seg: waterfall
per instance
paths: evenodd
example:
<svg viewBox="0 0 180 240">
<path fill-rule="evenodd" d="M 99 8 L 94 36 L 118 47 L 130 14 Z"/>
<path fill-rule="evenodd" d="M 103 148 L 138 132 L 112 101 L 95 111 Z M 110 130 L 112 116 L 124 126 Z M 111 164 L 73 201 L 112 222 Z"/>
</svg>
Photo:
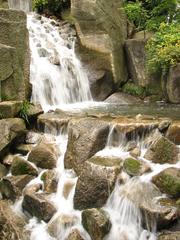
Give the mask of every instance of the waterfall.
<svg viewBox="0 0 180 240">
<path fill-rule="evenodd" d="M 8 4 L 10 9 L 23 10 L 21 11 L 28 12 L 32 11 L 32 0 L 8 0 Z"/>
<path fill-rule="evenodd" d="M 31 60 L 31 71 L 32 97 L 32 102 L 36 104 L 39 102 L 45 111 L 53 107 L 73 103 L 92 100 L 87 76 L 82 67 L 80 62 L 76 56 L 74 48 L 75 42 L 75 31 L 67 24 L 63 25 L 45 17 L 39 18 L 36 15 L 32 14 L 28 16 L 28 26 L 30 38 Z"/>
</svg>

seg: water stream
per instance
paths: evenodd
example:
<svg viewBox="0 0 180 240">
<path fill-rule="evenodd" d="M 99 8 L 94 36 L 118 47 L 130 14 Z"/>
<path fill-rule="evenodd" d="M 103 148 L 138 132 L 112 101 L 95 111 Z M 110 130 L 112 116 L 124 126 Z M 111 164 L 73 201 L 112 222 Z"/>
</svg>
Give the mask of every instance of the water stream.
<svg viewBox="0 0 180 240">
<path fill-rule="evenodd" d="M 32 99 L 33 103 L 41 105 L 44 111 L 48 111 L 50 109 L 61 108 L 67 104 L 83 102 L 87 107 L 86 102 L 92 101 L 87 75 L 82 68 L 81 64 L 74 51 L 75 35 L 71 27 L 44 17 L 40 17 L 33 13 L 28 15 L 28 26 L 30 39 L 31 57 L 31 69 Z M 123 173 L 124 184 L 117 181 L 115 188 L 104 207 L 105 210 L 109 213 L 112 224 L 111 232 L 104 238 L 108 240 L 156 240 L 156 229 L 155 225 L 149 229 L 142 228 L 142 219 L 140 209 L 128 196 L 135 194 L 140 182 L 149 182 L 153 175 L 172 165 L 169 164 L 154 164 L 147 160 L 143 157 L 149 144 L 144 141 L 148 137 L 146 133 L 140 137 L 136 135 L 132 139 L 141 150 L 141 155 L 139 158 L 149 163 L 152 169 L 152 173 L 146 173 L 136 179 L 130 179 L 127 174 Z M 58 145 L 61 154 L 58 159 L 56 170 L 58 181 L 57 193 L 49 195 L 49 200 L 53 203 L 57 210 L 57 212 L 53 217 L 48 224 L 44 222 L 39 222 L 35 217 L 30 219 L 26 229 L 31 230 L 31 240 L 65 240 L 69 234 L 73 229 L 78 229 L 84 239 L 89 240 L 91 239 L 87 232 L 83 229 L 81 222 L 81 211 L 74 210 L 73 201 L 77 179 L 77 177 L 73 170 L 68 170 L 64 169 L 64 154 L 65 154 L 68 140 L 67 129 L 62 129 L 62 131 L 56 135 L 54 144 Z M 96 154 L 100 156 L 117 156 L 123 159 L 130 156 L 128 149 L 130 143 L 123 134 L 119 134 L 114 131 L 115 126 L 112 126 L 107 141 L 106 148 Z M 58 222 L 55 233 L 55 237 L 50 236 L 48 232 L 48 225 L 57 220 L 58 218 Z M 14 1 L 9 0 L 10 6 L 17 9 L 22 9 L 26 11 L 29 9 L 27 5 L 20 6 Z M 14 211 L 22 214 L 21 207 L 22 198 L 13 207 Z M 68 184 L 72 188 L 65 197 L 64 190 Z M 42 171 L 39 176 L 29 184 L 41 182 L 40 178 Z M 55 132 L 47 132 L 52 135 Z M 69 224 L 63 224 L 67 220 Z M 155 134 L 150 131 L 150 135 Z M 179 163 L 175 165 L 180 167 Z"/>
</svg>

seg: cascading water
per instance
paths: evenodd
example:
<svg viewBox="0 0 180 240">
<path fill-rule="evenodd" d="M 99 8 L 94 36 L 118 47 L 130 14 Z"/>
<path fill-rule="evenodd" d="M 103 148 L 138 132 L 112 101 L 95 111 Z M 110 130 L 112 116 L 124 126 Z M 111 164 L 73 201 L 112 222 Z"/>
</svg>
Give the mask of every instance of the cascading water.
<svg viewBox="0 0 180 240">
<path fill-rule="evenodd" d="M 9 8 L 19 10 L 21 10 L 25 12 L 30 12 L 32 9 L 32 0 L 8 0 L 8 2 Z"/>
<path fill-rule="evenodd" d="M 32 100 L 35 104 L 39 103 L 45 111 L 50 108 L 54 108 L 62 105 L 92 100 L 87 76 L 81 66 L 81 64 L 75 54 L 74 48 L 75 42 L 75 37 L 71 29 L 64 25 L 56 26 L 57 24 L 50 19 L 43 17 L 38 19 L 36 15 L 32 14 L 28 16 L 28 26 L 30 38 L 31 58 L 31 72 L 32 94 Z"/>
</svg>

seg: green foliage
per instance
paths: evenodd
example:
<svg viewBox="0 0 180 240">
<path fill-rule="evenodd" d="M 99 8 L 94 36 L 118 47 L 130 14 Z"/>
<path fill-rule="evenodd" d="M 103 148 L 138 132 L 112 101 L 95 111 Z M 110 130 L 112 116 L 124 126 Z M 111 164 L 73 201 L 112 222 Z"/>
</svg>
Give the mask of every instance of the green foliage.
<svg viewBox="0 0 180 240">
<path fill-rule="evenodd" d="M 180 25 L 177 23 L 168 24 L 162 23 L 160 26 L 159 31 L 155 33 L 154 37 L 148 41 L 148 43 L 146 47 L 147 51 L 147 67 L 148 71 L 152 73 L 153 72 L 167 72 L 170 66 L 173 66 L 180 62 Z"/>
<path fill-rule="evenodd" d="M 177 7 L 178 0 L 137 0 L 135 1 L 125 1 L 124 8 L 129 20 L 134 23 L 136 27 L 140 30 L 142 30 L 146 29 L 152 31 L 157 31 L 159 27 L 162 22 L 167 23 L 165 22 L 172 23 L 170 22 L 175 21 L 179 22 L 179 13 L 178 15 L 179 10 Z"/>
<path fill-rule="evenodd" d="M 70 7 L 70 0 L 33 0 L 33 9 L 38 11 L 40 13 L 46 11 L 48 11 L 50 14 L 59 15 L 64 8 L 66 8 Z"/>
<path fill-rule="evenodd" d="M 23 101 L 23 102 L 20 109 L 19 113 L 19 117 L 20 117 L 25 120 L 26 123 L 29 124 L 29 121 L 28 112 L 30 108 L 30 104 L 31 105 L 28 101 Z"/>
<path fill-rule="evenodd" d="M 144 97 L 146 95 L 146 91 L 145 88 L 144 88 L 133 83 L 128 83 L 124 85 L 122 89 L 123 92 L 126 93 L 136 96 L 140 97 Z"/>
<path fill-rule="evenodd" d="M 143 7 L 142 9 L 142 4 L 138 1 L 136 2 L 131 2 L 125 5 L 124 8 L 128 18 L 131 22 L 133 22 L 138 29 L 144 29 L 145 27 L 146 20 L 148 16 L 147 17 L 147 12 Z"/>
</svg>

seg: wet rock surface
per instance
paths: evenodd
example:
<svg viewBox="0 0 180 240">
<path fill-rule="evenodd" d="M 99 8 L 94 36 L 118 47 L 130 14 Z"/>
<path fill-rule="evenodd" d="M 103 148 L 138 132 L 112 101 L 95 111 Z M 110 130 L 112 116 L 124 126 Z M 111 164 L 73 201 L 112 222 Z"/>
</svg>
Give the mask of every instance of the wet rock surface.
<svg viewBox="0 0 180 240">
<path fill-rule="evenodd" d="M 82 214 L 82 222 L 83 226 L 87 231 L 91 237 L 92 240 L 100 240 L 104 238 L 106 234 L 110 231 L 111 227 L 111 222 L 110 222 L 108 214 L 103 210 L 102 209 L 98 209 L 92 208 L 93 209 L 88 209 L 83 211 Z"/>
<path fill-rule="evenodd" d="M 8 176 L 3 178 L 0 182 L 0 192 L 3 198 L 12 200 L 13 201 L 14 201 L 22 195 L 22 192 L 24 188 L 34 177 L 35 176 L 27 175 L 21 175 L 19 176 Z"/>
<path fill-rule="evenodd" d="M 40 220 L 47 222 L 50 220 L 55 213 L 56 212 L 56 208 L 47 200 L 44 194 L 34 193 L 26 193 L 23 200 L 22 207 L 24 211 L 29 213 L 30 215 L 35 216 Z"/>
<path fill-rule="evenodd" d="M 149 160 L 151 160 L 155 163 L 162 163 L 160 164 L 169 163 L 177 163 L 179 160 L 179 155 L 178 157 L 179 151 L 179 150 L 176 145 L 164 137 L 161 137 L 151 145 L 149 149 L 147 151 L 144 157 Z"/>
<path fill-rule="evenodd" d="M 41 143 L 37 145 L 37 146 L 33 148 L 28 157 L 28 161 L 32 162 L 38 167 L 48 169 L 53 169 L 56 165 L 57 160 L 58 156 L 58 151 L 55 145 L 47 142 L 48 143 L 41 142 Z"/>
<path fill-rule="evenodd" d="M 174 168 L 172 167 L 164 170 L 157 175 L 153 177 L 152 181 L 162 192 L 167 194 L 173 197 L 178 198 L 180 197 L 180 171 L 178 168 Z"/>
<path fill-rule="evenodd" d="M 69 127 L 68 136 L 68 143 L 67 150 L 65 156 L 65 167 L 68 168 L 73 168 L 78 175 L 82 170 L 84 165 L 84 163 L 87 159 L 91 157 L 97 152 L 101 150 L 105 147 L 109 130 L 109 124 L 104 121 L 99 120 L 95 119 L 87 118 L 86 119 L 74 120 L 70 123 Z"/>
<path fill-rule="evenodd" d="M 47 171 L 46 171 L 42 174 L 41 179 L 43 181 L 44 185 L 44 191 L 47 193 L 55 193 L 57 190 L 58 180 L 56 172 L 53 170 L 49 170 Z"/>
<path fill-rule="evenodd" d="M 122 160 L 118 158 L 93 156 L 93 157 L 86 161 L 83 172 L 82 173 L 78 179 L 75 191 L 74 202 L 74 207 L 81 210 L 83 209 L 95 207 L 102 207 L 105 203 L 109 195 L 113 189 L 118 175 L 122 169 L 121 164 L 122 166 Z"/>
</svg>

